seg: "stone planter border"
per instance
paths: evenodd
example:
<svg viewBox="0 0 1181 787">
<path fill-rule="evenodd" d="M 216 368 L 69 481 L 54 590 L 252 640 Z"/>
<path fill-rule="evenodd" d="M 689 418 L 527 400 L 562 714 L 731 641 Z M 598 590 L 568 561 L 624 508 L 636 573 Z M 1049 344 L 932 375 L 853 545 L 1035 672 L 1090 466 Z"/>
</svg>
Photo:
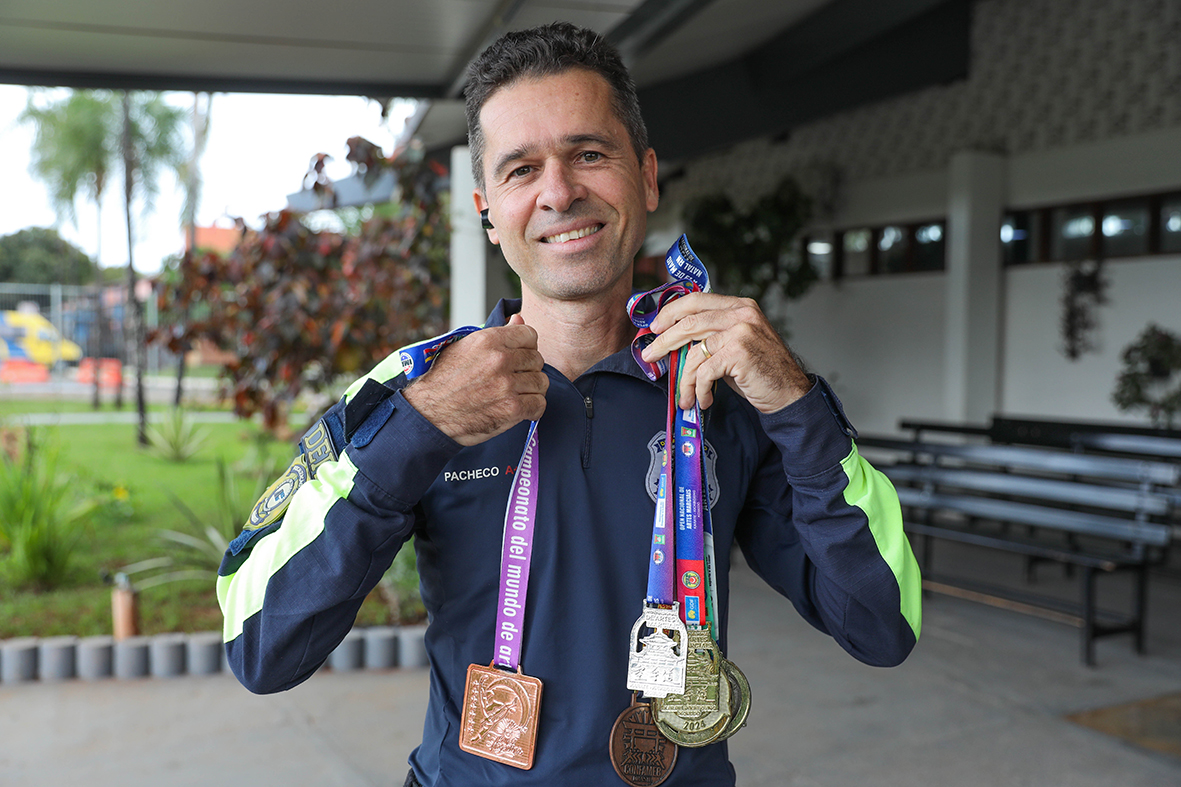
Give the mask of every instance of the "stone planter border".
<svg viewBox="0 0 1181 787">
<path fill-rule="evenodd" d="M 69 636 L 41 638 L 29 637 L 0 641 L 0 684 L 9 685 L 38 682 L 46 683 L 77 679 L 85 680 L 157 678 L 165 679 L 187 675 L 213 675 L 227 672 L 220 632 L 198 632 L 186 634 L 170 633 L 146 637 L 132 637 L 117 641 L 110 636 L 76 637 Z M 398 668 L 421 668 L 427 665 L 424 643 L 425 626 L 388 627 L 354 628 L 330 655 L 324 666 L 334 671 L 379 670 Z"/>
</svg>

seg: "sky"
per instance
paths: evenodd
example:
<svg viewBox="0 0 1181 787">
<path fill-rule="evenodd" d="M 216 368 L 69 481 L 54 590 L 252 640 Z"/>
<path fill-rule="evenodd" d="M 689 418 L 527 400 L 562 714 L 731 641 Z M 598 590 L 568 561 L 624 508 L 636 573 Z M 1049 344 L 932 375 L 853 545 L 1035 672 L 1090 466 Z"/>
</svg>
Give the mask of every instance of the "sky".
<svg viewBox="0 0 1181 787">
<path fill-rule="evenodd" d="M 360 97 L 251 94 L 216 94 L 213 99 L 207 147 L 201 162 L 204 185 L 197 217 L 198 225 L 232 226 L 234 217 L 241 217 L 251 226 L 260 227 L 262 215 L 285 207 L 287 194 L 298 191 L 313 156 L 324 151 L 334 157 L 328 173 L 335 178 L 349 175 L 346 139 L 360 134 L 389 152 L 414 104 L 408 101 L 395 102 L 388 124 L 382 121 L 380 105 Z M 30 97 L 30 88 L 0 84 L 0 147 L 6 164 L 0 182 L 0 237 L 28 227 L 56 227 L 63 236 L 107 267 L 121 267 L 127 264 L 126 228 L 123 218 L 121 175 L 116 175 L 105 191 L 101 213 L 101 240 L 98 211 L 93 203 L 81 196 L 75 207 L 76 221 L 55 214 L 44 185 L 29 172 L 35 127 L 18 120 Z M 137 271 L 150 274 L 159 270 L 163 259 L 184 249 L 180 219 L 183 191 L 171 172 L 161 175 L 158 195 L 146 216 L 137 208 L 132 218 L 137 223 L 134 252 Z M 192 93 L 168 93 L 167 99 L 179 107 L 192 108 Z M 35 90 L 38 104 L 66 96 L 67 90 Z"/>
</svg>

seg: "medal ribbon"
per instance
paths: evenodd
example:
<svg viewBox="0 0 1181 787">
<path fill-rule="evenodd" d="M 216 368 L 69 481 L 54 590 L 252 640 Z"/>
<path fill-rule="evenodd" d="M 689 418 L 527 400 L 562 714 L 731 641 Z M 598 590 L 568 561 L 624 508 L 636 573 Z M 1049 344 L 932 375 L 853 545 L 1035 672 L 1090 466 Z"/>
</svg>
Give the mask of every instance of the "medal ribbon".
<svg viewBox="0 0 1181 787">
<path fill-rule="evenodd" d="M 531 562 L 538 487 L 538 457 L 539 445 L 536 421 L 531 421 L 523 451 L 514 474 L 504 518 L 494 661 L 497 666 L 514 671 L 519 669 L 525 608 Z M 438 355 L 447 345 L 483 328 L 475 326 L 463 326 L 444 335 L 405 348 L 399 353 L 404 373 L 409 380 L 419 377 L 430 369 Z"/>
<path fill-rule="evenodd" d="M 525 447 L 515 472 L 505 516 L 502 545 L 499 599 L 495 640 L 497 644 L 494 660 L 497 666 L 515 671 L 519 668 L 523 627 L 532 551 L 538 487 L 538 448 L 537 421 L 530 424 Z"/>
<path fill-rule="evenodd" d="M 646 603 L 670 606 L 674 598 L 679 602 L 681 618 L 689 625 L 716 624 L 715 576 L 712 549 L 712 530 L 708 525 L 708 492 L 704 488 L 704 456 L 700 409 L 682 410 L 676 406 L 676 395 L 686 351 L 683 347 L 656 363 L 647 363 L 641 356 L 642 350 L 656 338 L 650 328 L 662 306 L 689 293 L 710 291 L 708 274 L 683 234 L 666 254 L 665 264 L 673 281 L 651 291 L 633 296 L 628 305 L 629 317 L 639 330 L 632 344 L 633 357 L 651 380 L 655 381 L 669 371 L 665 447 L 659 482 L 649 566 Z M 671 545 L 676 558 L 675 571 L 668 558 Z M 667 543 L 671 535 L 674 545 Z"/>
</svg>

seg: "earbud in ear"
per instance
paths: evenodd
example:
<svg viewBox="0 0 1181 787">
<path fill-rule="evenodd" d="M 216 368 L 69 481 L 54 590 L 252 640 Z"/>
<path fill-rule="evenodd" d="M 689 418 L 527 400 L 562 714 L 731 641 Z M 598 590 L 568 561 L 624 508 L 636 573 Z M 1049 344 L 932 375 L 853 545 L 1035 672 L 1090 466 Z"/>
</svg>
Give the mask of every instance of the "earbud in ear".
<svg viewBox="0 0 1181 787">
<path fill-rule="evenodd" d="M 480 215 L 482 227 L 487 230 L 495 228 L 494 227 L 489 218 L 489 209 L 485 209 L 480 211 Z"/>
</svg>

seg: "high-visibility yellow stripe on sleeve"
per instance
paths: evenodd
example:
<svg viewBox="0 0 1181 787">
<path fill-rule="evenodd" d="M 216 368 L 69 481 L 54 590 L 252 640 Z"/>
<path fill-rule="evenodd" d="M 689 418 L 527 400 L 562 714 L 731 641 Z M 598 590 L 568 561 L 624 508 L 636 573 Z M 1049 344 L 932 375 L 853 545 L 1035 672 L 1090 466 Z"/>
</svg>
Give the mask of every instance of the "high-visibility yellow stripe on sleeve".
<svg viewBox="0 0 1181 787">
<path fill-rule="evenodd" d="M 910 625 L 917 641 L 921 627 L 921 577 L 919 568 L 903 528 L 902 515 L 896 492 L 888 478 L 860 456 L 855 445 L 842 464 L 849 481 L 844 493 L 845 502 L 860 509 L 866 514 L 871 532 L 881 555 L 895 576 L 899 589 L 901 601 L 901 613 Z"/>
<path fill-rule="evenodd" d="M 326 462 L 319 469 L 315 478 L 305 484 L 295 493 L 292 506 L 288 508 L 281 529 L 257 540 L 247 561 L 233 574 L 217 578 L 217 594 L 224 618 L 223 638 L 227 643 L 241 634 L 245 620 L 262 609 L 268 582 L 289 560 L 323 532 L 325 517 L 332 506 L 351 492 L 357 469 L 345 453 L 335 462 Z"/>
</svg>

